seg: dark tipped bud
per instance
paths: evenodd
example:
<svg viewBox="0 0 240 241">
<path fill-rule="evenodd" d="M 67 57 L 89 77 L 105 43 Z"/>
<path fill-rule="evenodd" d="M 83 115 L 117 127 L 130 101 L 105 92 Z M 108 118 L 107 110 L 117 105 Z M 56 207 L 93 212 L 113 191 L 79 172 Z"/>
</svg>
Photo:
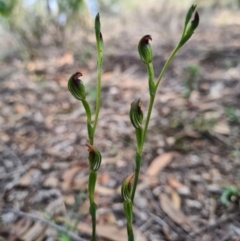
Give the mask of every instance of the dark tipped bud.
<svg viewBox="0 0 240 241">
<path fill-rule="evenodd" d="M 100 33 L 101 26 L 100 19 L 100 15 L 98 12 L 95 18 L 95 30 Z"/>
<path fill-rule="evenodd" d="M 198 27 L 200 20 L 198 12 L 195 12 L 194 18 L 191 22 L 191 27 L 193 30 L 193 31 Z"/>
<path fill-rule="evenodd" d="M 102 48 L 103 43 L 103 39 L 101 31 L 101 25 L 100 18 L 100 14 L 98 13 L 95 18 L 95 33 L 97 42 L 98 48 Z"/>
<path fill-rule="evenodd" d="M 134 173 L 132 174 L 123 181 L 121 189 L 121 195 L 124 202 L 132 201 L 131 200 L 131 184 L 134 174 Z"/>
<path fill-rule="evenodd" d="M 187 26 L 192 17 L 192 15 L 194 12 L 197 6 L 198 5 L 192 5 L 189 9 L 186 15 L 185 22 L 185 28 Z"/>
<path fill-rule="evenodd" d="M 81 75 L 82 76 L 81 72 L 77 72 L 71 76 L 68 82 L 68 88 L 72 95 L 77 99 L 83 101 L 81 100 L 85 100 L 86 97 L 85 88 L 82 81 L 80 79 Z"/>
<path fill-rule="evenodd" d="M 152 62 L 152 49 L 150 44 L 149 43 L 150 39 L 151 41 L 152 39 L 150 35 L 146 35 L 142 37 L 138 45 L 138 48 L 139 54 L 142 60 L 145 64 L 148 64 Z"/>
<path fill-rule="evenodd" d="M 180 46 L 184 45 L 191 37 L 193 34 L 196 28 L 198 27 L 200 20 L 198 12 L 195 12 L 194 18 L 189 25 L 185 31 L 185 32 L 180 42 Z"/>
<path fill-rule="evenodd" d="M 99 168 L 101 164 L 101 160 L 102 158 L 100 152 L 93 146 L 89 144 L 86 144 L 86 145 L 88 148 L 89 155 L 88 159 L 89 159 L 90 170 L 95 171 L 97 171 Z"/>
<path fill-rule="evenodd" d="M 129 114 L 131 122 L 134 127 L 134 128 L 138 129 L 136 128 L 141 128 L 143 119 L 143 112 L 141 108 L 141 103 L 140 98 L 132 102 L 131 107 Z"/>
</svg>

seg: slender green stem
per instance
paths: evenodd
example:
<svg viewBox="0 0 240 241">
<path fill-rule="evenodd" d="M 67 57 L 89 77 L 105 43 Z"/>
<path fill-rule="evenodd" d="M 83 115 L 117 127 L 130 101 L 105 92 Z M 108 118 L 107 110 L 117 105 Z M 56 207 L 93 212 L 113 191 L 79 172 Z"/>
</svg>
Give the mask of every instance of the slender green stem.
<svg viewBox="0 0 240 241">
<path fill-rule="evenodd" d="M 127 221 L 129 222 L 127 222 L 127 227 L 128 241 L 134 241 L 134 234 L 132 226 L 132 222 Z"/>
<path fill-rule="evenodd" d="M 138 153 L 138 151 L 135 156 L 135 164 L 134 177 L 133 184 L 131 190 L 131 198 L 132 204 L 134 199 L 134 198 L 137 185 L 138 181 L 139 173 L 140 173 L 140 169 L 142 161 L 142 153 Z"/>
<path fill-rule="evenodd" d="M 143 131 L 143 135 L 142 144 L 140 149 L 141 155 L 142 153 L 145 141 L 146 135 L 146 134 L 150 120 L 151 114 L 152 111 L 155 98 L 155 95 L 151 96 L 150 95 L 150 99 L 148 107 L 148 111 L 146 120 L 145 125 Z"/>
<path fill-rule="evenodd" d="M 90 124 L 91 122 L 91 110 L 89 104 L 86 100 L 83 100 L 82 103 L 84 107 L 87 117 L 87 120 Z"/>
<path fill-rule="evenodd" d="M 96 93 L 97 91 L 96 102 L 96 110 L 94 122 L 93 127 L 93 132 L 95 132 L 97 124 L 99 113 L 101 100 L 100 96 L 101 98 L 101 80 L 102 64 L 102 52 L 98 46 L 98 50 L 97 65 L 97 88 Z"/>
<path fill-rule="evenodd" d="M 94 194 L 96 182 L 97 176 L 97 172 L 95 171 L 90 170 L 88 183 L 88 187 L 89 197 L 90 205 L 89 212 L 92 218 L 92 236 L 91 241 L 96 241 L 96 214 L 97 206 L 94 201 Z"/>
<path fill-rule="evenodd" d="M 145 126 L 144 125 L 143 138 L 142 145 L 140 151 L 142 152 L 146 136 L 146 134 L 148 127 L 151 115 L 154 102 L 157 90 L 164 74 L 171 61 L 179 49 L 180 49 L 179 44 L 174 48 L 174 49 L 170 55 L 163 68 L 157 80 L 155 87 L 155 92 L 153 96 L 150 96 L 150 101 L 149 103 L 147 116 Z M 148 72 L 150 68 L 148 65 Z M 152 74 L 151 72 L 148 73 Z"/>
<path fill-rule="evenodd" d="M 156 87 L 156 92 L 157 90 L 159 85 L 165 72 L 171 61 L 175 55 L 181 47 L 178 43 L 171 53 L 163 68 L 157 80 Z"/>
<path fill-rule="evenodd" d="M 166 70 L 171 61 L 179 49 L 180 49 L 179 44 L 174 48 L 174 49 L 166 62 L 157 80 L 156 85 L 154 82 L 153 77 L 154 79 L 154 74 L 152 64 L 147 65 L 148 74 L 149 78 L 149 83 L 153 82 L 155 85 L 154 91 L 150 91 L 150 99 L 148 107 L 148 111 L 144 128 L 143 129 L 142 140 L 140 148 L 139 148 L 135 158 L 135 171 L 133 184 L 132 188 L 131 197 L 132 202 L 133 202 L 137 185 L 140 169 L 139 161 L 136 159 L 141 159 L 142 162 L 142 153 L 146 137 L 146 135 L 153 107 L 157 89 Z M 150 83 L 149 86 L 150 88 Z"/>
<path fill-rule="evenodd" d="M 96 241 L 96 218 L 93 218 L 92 216 L 92 234 L 91 241 Z"/>
<path fill-rule="evenodd" d="M 152 63 L 148 63 L 150 64 L 147 64 L 148 78 L 149 90 L 150 96 L 154 96 L 155 94 L 155 88 L 154 75 L 154 71 Z"/>
<path fill-rule="evenodd" d="M 131 194 L 131 198 L 132 202 L 133 202 L 135 194 L 138 181 L 138 179 L 140 171 L 140 166 L 137 166 L 135 163 L 136 167 L 135 165 L 134 176 L 133 185 L 131 191 L 132 191 Z"/>
</svg>

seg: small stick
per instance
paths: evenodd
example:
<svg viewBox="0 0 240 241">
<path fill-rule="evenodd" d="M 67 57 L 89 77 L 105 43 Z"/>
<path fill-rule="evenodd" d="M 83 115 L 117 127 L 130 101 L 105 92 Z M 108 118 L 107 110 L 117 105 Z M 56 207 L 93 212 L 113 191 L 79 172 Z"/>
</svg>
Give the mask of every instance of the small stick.
<svg viewBox="0 0 240 241">
<path fill-rule="evenodd" d="M 23 212 L 15 209 L 2 209 L 1 211 L 0 209 L 0 213 L 11 212 L 17 215 L 17 216 L 21 216 L 29 218 L 33 220 L 38 221 L 44 224 L 57 230 L 58 231 L 62 232 L 69 236 L 71 238 L 76 241 L 86 241 L 86 240 L 79 237 L 75 234 L 65 229 L 65 228 L 55 224 L 49 221 L 45 220 L 38 216 L 34 214 L 28 213 Z"/>
</svg>

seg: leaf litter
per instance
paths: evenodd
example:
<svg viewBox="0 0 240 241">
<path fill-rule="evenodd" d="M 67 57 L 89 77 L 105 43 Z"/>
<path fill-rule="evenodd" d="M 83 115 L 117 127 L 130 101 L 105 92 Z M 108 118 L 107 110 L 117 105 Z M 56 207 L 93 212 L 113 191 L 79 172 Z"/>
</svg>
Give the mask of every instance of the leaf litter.
<svg viewBox="0 0 240 241">
<path fill-rule="evenodd" d="M 240 75 L 239 64 L 235 62 L 239 55 L 240 42 L 236 27 L 223 25 L 215 26 L 203 19 L 202 24 L 208 28 L 201 28 L 189 45 L 175 58 L 167 73 L 156 101 L 144 152 L 144 161 L 136 194 L 138 198 L 134 212 L 134 227 L 141 240 L 189 240 L 195 233 L 194 240 L 220 240 L 227 232 L 229 240 L 239 240 L 239 200 L 231 201 L 227 207 L 220 203 L 221 190 L 224 185 L 240 186 L 239 173 L 239 159 L 240 135 L 238 114 L 239 108 L 239 85 L 237 81 Z M 62 225 L 68 218 L 75 223 L 78 219 L 77 231 L 80 237 L 88 237 L 92 233 L 88 214 L 89 204 L 86 198 L 88 164 L 85 146 L 87 133 L 84 127 L 86 119 L 83 111 L 76 101 L 69 95 L 66 85 L 69 75 L 80 68 L 73 53 L 68 51 L 63 54 L 60 50 L 54 56 L 40 57 L 26 65 L 12 61 L 10 65 L 4 61 L 2 65 L 12 69 L 10 76 L 1 79 L 0 98 L 1 117 L 0 168 L 0 203 L 2 224 L 0 235 L 7 240 L 45 240 L 51 235 L 58 235 L 46 224 L 9 211 L 13 208 L 29 213 L 39 212 L 39 217 L 56 222 Z M 96 133 L 96 144 L 103 154 L 103 161 L 99 175 L 99 182 L 96 188 L 96 196 L 99 206 L 97 216 L 98 226 L 98 234 L 102 240 L 126 241 L 125 219 L 123 213 L 119 188 L 123 179 L 132 172 L 134 153 L 134 133 L 128 118 L 129 105 L 136 98 L 141 97 L 145 110 L 148 100 L 146 71 L 140 64 L 137 57 L 128 50 L 119 55 L 119 47 L 112 49 L 106 57 L 103 71 L 102 108 L 100 114 L 99 127 Z M 188 99 L 183 98 L 184 86 L 181 84 L 186 75 L 185 71 L 190 63 L 199 65 L 199 77 L 195 80 L 195 87 Z M 96 74 L 93 70 L 94 64 L 90 59 L 81 69 L 90 94 Z M 171 48 L 170 43 L 161 41 L 160 46 L 161 52 L 156 52 L 154 61 L 162 63 Z M 111 46 L 112 33 L 108 32 L 108 42 L 105 46 Z M 226 114 L 225 108 L 232 105 L 233 111 Z M 230 57 L 233 62 L 231 67 L 226 64 Z M 134 48 L 135 44 L 132 39 L 128 44 Z M 120 48 L 126 47 L 124 39 Z M 140 229 L 144 224 L 150 227 Z M 216 41 L 220 46 L 216 51 Z M 112 50 L 116 57 L 110 55 Z M 75 201 L 77 193 L 80 197 Z M 234 117 L 235 122 L 229 122 Z"/>
</svg>

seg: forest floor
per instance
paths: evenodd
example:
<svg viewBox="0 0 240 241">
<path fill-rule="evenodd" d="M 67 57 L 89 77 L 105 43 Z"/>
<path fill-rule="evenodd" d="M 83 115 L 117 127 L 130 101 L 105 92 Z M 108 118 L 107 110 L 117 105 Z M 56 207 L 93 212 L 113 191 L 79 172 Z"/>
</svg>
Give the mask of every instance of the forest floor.
<svg viewBox="0 0 240 241">
<path fill-rule="evenodd" d="M 137 240 L 159 241 L 200 240 L 209 241 L 240 240 L 240 60 L 240 24 L 239 11 L 231 12 L 222 10 L 214 13 L 214 18 L 201 19 L 201 25 L 192 38 L 180 51 L 169 66 L 155 102 L 144 151 L 142 167 L 134 205 L 134 226 Z M 90 33 L 76 51 L 52 48 L 43 49 L 39 57 L 26 63 L 20 59 L 9 57 L 0 62 L 1 73 L 0 78 L 0 199 L 1 221 L 0 240 L 52 240 L 62 232 L 47 224 L 52 223 L 68 228 L 76 223 L 76 231 L 83 240 L 88 240 L 91 233 L 91 220 L 88 214 L 87 185 L 88 174 L 86 118 L 82 107 L 67 90 L 67 81 L 71 74 L 81 70 L 91 106 L 95 105 L 95 96 L 96 62 L 94 48 L 89 50 L 86 45 L 94 46 L 94 34 Z M 130 103 L 141 96 L 145 117 L 149 99 L 146 70 L 137 53 L 136 46 L 142 35 L 151 34 L 153 38 L 154 63 L 156 78 L 181 33 L 174 27 L 167 33 L 157 31 L 156 22 L 151 18 L 153 33 L 143 27 L 135 33 L 130 29 L 143 22 L 126 23 L 123 18 L 118 29 L 119 23 L 103 17 L 103 23 L 109 23 L 103 30 L 106 53 L 104 58 L 102 80 L 102 99 L 100 115 L 94 143 L 102 153 L 103 159 L 99 171 L 95 197 L 98 204 L 97 223 L 97 232 L 100 240 L 123 241 L 127 240 L 120 190 L 123 179 L 132 173 L 134 168 L 135 136 L 128 115 Z M 235 15 L 235 21 L 222 21 L 223 17 Z M 182 22 L 178 20 L 174 26 L 180 26 Z"/>
</svg>

